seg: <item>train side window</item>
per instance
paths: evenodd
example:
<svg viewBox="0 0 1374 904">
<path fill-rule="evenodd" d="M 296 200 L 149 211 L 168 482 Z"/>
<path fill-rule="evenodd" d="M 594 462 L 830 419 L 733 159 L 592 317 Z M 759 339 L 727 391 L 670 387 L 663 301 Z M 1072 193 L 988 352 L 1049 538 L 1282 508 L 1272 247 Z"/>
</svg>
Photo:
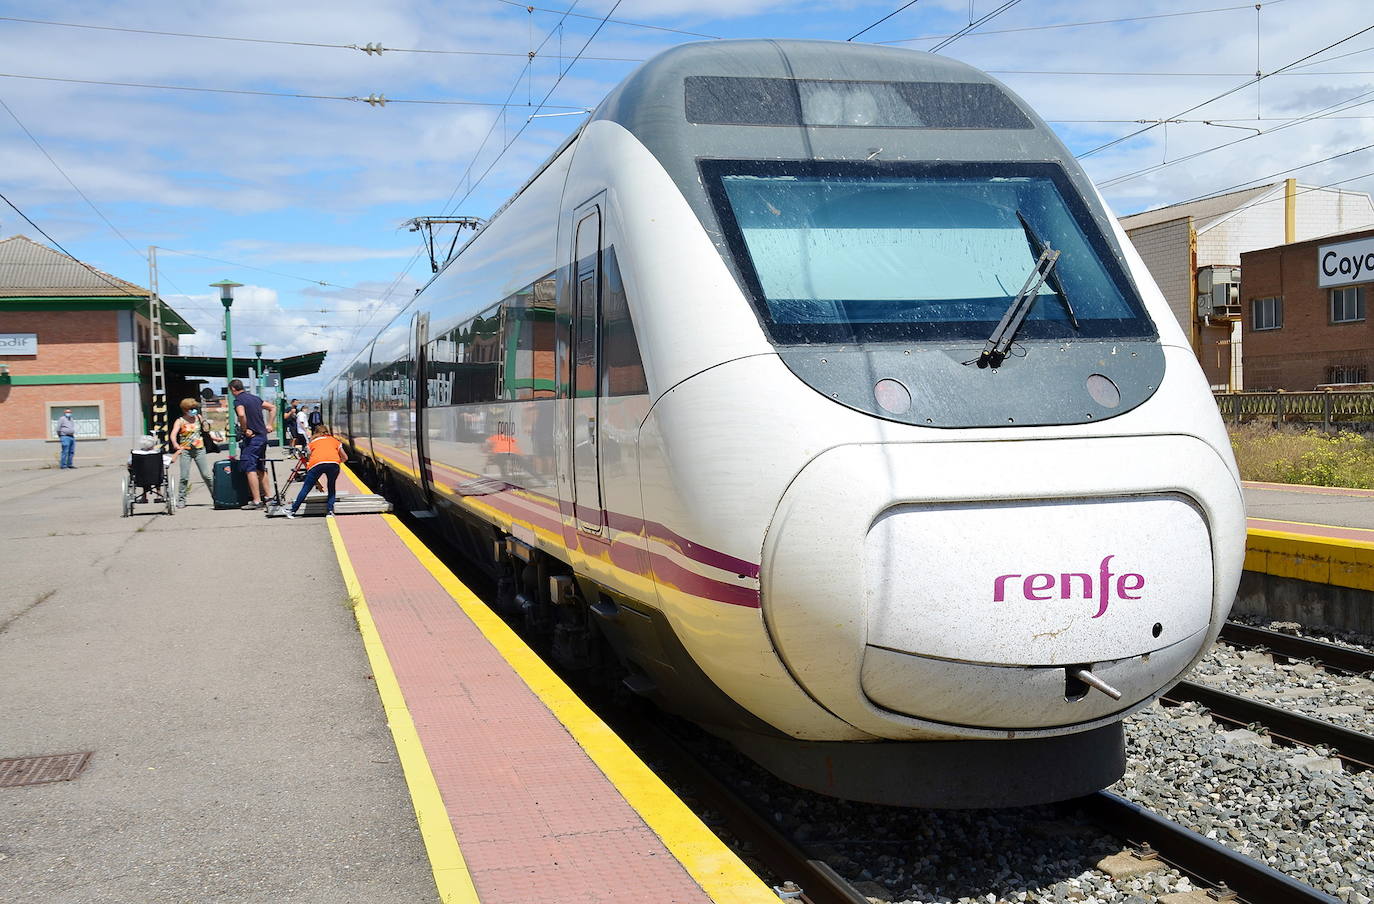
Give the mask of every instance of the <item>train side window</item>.
<svg viewBox="0 0 1374 904">
<path fill-rule="evenodd" d="M 609 397 L 637 395 L 647 393 L 647 382 L 614 246 L 607 246 L 603 253 L 604 287 L 602 306 L 603 395 Z"/>
<path fill-rule="evenodd" d="M 509 399 L 528 400 L 554 397 L 555 311 L 555 277 L 550 274 L 507 298 L 503 304 L 506 331 L 503 337 L 505 381 Z"/>
</svg>

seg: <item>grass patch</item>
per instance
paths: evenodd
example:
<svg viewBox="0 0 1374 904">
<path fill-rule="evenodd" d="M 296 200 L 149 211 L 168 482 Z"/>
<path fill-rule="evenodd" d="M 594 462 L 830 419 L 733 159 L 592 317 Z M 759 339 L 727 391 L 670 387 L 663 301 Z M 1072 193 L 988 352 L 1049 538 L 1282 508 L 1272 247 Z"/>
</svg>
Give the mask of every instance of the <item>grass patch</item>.
<svg viewBox="0 0 1374 904">
<path fill-rule="evenodd" d="M 1250 424 L 1230 427 L 1230 439 L 1242 478 L 1246 480 L 1320 486 L 1374 489 L 1374 441 L 1353 432 L 1322 433 L 1316 430 L 1299 431 L 1276 429 L 1268 425 Z"/>
</svg>

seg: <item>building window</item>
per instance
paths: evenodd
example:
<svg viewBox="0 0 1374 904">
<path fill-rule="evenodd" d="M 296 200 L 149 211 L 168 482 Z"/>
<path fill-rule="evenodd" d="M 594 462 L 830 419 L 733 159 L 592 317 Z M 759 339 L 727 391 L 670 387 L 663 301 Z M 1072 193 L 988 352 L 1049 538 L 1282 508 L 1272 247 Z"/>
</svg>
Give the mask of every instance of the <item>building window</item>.
<svg viewBox="0 0 1374 904">
<path fill-rule="evenodd" d="M 76 428 L 76 438 L 81 439 L 101 439 L 105 437 L 102 414 L 103 406 L 99 404 L 56 404 L 50 403 L 48 407 L 50 424 L 49 438 L 57 437 L 57 424 L 64 411 L 70 408 Z"/>
<path fill-rule="evenodd" d="M 1367 368 L 1360 366 L 1343 365 L 1329 367 L 1327 371 L 1328 377 L 1327 384 L 1351 384 L 1367 382 Z"/>
<path fill-rule="evenodd" d="M 1282 297 L 1266 297 L 1252 300 L 1252 328 L 1257 331 L 1277 329 L 1283 327 L 1283 310 Z"/>
<path fill-rule="evenodd" d="M 1331 323 L 1337 323 L 1361 321 L 1365 319 L 1365 301 L 1363 287 L 1347 287 L 1330 290 L 1331 308 Z"/>
</svg>

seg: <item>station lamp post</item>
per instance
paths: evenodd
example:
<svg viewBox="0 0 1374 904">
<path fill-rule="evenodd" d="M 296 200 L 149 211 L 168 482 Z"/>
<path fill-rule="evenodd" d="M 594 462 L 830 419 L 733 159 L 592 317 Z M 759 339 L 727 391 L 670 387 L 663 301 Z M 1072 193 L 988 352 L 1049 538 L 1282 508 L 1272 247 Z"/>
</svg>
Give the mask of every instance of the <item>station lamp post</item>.
<svg viewBox="0 0 1374 904">
<path fill-rule="evenodd" d="M 262 396 L 265 383 L 263 376 L 263 364 L 262 353 L 265 343 L 252 343 L 255 353 L 255 384 L 254 393 L 260 397 Z"/>
<path fill-rule="evenodd" d="M 233 301 L 233 289 L 243 285 L 226 279 L 210 285 L 220 289 L 220 299 L 224 309 L 224 328 L 226 371 L 226 419 L 225 430 L 230 456 L 236 458 L 238 449 L 232 414 L 233 408 L 232 395 L 228 385 L 234 378 L 233 365 L 231 321 L 231 308 Z"/>
</svg>

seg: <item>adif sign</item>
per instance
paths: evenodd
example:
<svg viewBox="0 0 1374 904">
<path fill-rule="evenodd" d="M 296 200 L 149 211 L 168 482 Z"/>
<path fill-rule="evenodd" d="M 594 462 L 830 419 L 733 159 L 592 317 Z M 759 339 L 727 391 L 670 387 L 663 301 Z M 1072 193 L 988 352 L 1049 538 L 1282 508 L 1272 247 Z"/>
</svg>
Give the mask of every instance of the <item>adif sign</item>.
<svg viewBox="0 0 1374 904">
<path fill-rule="evenodd" d="M 37 335 L 30 333 L 16 334 L 0 333 L 0 356 L 27 356 L 38 355 L 38 344 Z"/>
<path fill-rule="evenodd" d="M 1318 250 L 1318 287 L 1339 286 L 1374 281 L 1374 237 L 1370 237 L 1336 244 L 1320 246 Z"/>
</svg>

